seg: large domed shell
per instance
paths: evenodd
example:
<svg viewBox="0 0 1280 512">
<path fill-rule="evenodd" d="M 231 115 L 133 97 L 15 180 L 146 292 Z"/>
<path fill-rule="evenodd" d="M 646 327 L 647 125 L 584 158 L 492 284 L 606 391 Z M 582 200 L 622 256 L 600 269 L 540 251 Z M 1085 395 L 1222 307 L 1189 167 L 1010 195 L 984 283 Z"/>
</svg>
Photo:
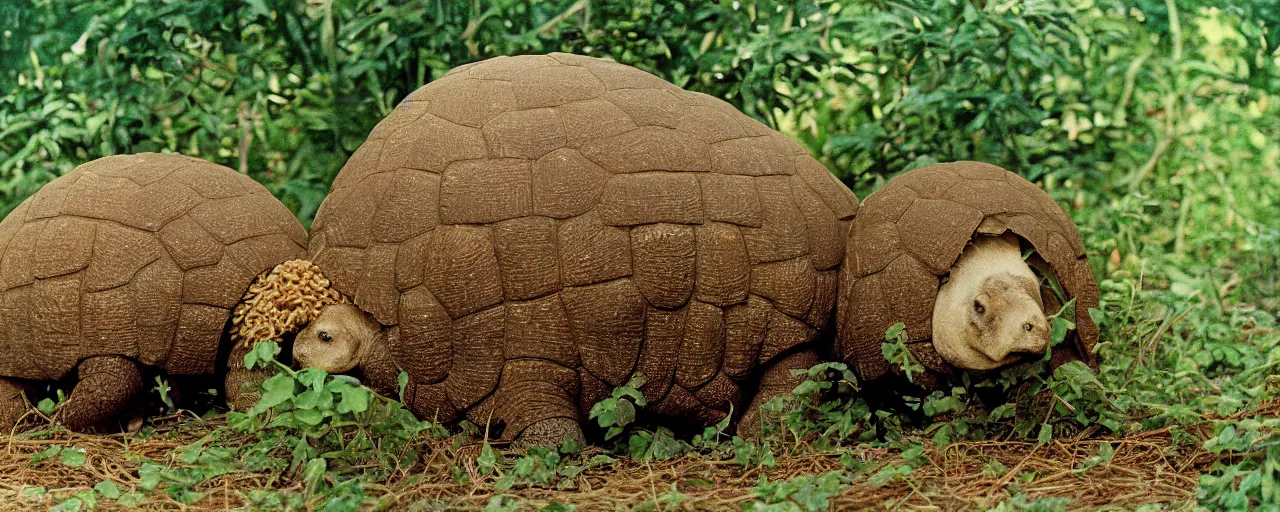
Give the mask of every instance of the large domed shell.
<svg viewBox="0 0 1280 512">
<path fill-rule="evenodd" d="M 396 361 L 419 381 L 440 383 L 451 403 L 462 411 L 492 393 L 506 360 L 532 357 L 584 370 L 583 401 L 596 390 L 622 384 L 636 370 L 647 375 L 646 394 L 656 403 L 675 387 L 681 403 L 662 409 L 678 414 L 698 403 L 720 405 L 737 390 L 735 382 L 784 349 L 809 341 L 827 324 L 834 306 L 836 277 L 857 198 L 797 143 L 751 119 L 720 99 L 684 90 L 639 69 L 590 57 L 553 54 L 498 58 L 463 66 L 409 95 L 370 135 L 339 174 L 313 225 L 310 253 L 336 288 L 388 328 Z"/>
<path fill-rule="evenodd" d="M 892 370 L 880 350 L 887 328 L 900 321 L 905 324 L 909 347 L 917 359 L 936 373 L 925 377 L 934 381 L 955 371 L 935 351 L 931 343 L 933 306 L 943 277 L 959 257 L 966 243 L 977 233 L 994 234 L 1011 231 L 1033 246 L 1037 256 L 1030 263 L 1043 273 L 1052 271 L 1068 297 L 1076 299 L 1076 330 L 1054 352 L 1054 365 L 1075 359 L 1094 365 L 1093 349 L 1099 333 L 1087 310 L 1098 307 L 1099 290 L 1086 256 L 1082 238 L 1072 222 L 1047 193 L 1015 173 L 981 162 L 956 162 L 919 168 L 895 178 L 866 198 L 855 221 L 840 274 L 837 347 L 839 358 L 855 367 L 862 379 L 873 380 Z M 1060 305 L 1046 285 L 1042 290 L 1046 308 L 1052 314 Z"/>
<path fill-rule="evenodd" d="M 259 183 L 230 169 L 193 158 L 171 154 L 140 154 L 106 157 L 87 163 L 45 185 L 0 222 L 0 376 L 48 380 L 63 378 L 82 359 L 98 355 L 122 355 L 172 374 L 212 374 L 220 341 L 230 311 L 257 275 L 305 253 L 306 233 L 295 217 Z"/>
</svg>

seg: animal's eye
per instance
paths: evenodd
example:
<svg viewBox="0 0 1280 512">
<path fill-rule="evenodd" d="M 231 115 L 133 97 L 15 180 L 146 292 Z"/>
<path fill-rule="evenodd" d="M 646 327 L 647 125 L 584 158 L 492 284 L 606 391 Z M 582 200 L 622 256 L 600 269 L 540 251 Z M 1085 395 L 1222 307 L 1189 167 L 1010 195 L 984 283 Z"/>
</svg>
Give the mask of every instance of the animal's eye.
<svg viewBox="0 0 1280 512">
<path fill-rule="evenodd" d="M 331 335 L 325 331 L 320 331 L 319 336 L 320 340 L 326 343 L 332 342 L 333 340 Z"/>
<path fill-rule="evenodd" d="M 979 314 L 983 314 L 985 312 L 985 308 L 979 301 L 975 301 L 973 305 L 974 311 Z"/>
<path fill-rule="evenodd" d="M 1033 326 L 1031 323 L 1027 323 L 1025 324 L 1024 325 L 1024 329 L 1029 332 L 1033 330 Z"/>
</svg>

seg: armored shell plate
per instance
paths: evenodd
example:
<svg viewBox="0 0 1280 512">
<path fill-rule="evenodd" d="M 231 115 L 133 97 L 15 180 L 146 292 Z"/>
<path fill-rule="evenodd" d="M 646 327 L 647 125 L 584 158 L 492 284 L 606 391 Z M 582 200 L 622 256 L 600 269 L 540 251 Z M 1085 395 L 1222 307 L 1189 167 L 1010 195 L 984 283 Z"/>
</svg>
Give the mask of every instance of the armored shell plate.
<svg viewBox="0 0 1280 512">
<path fill-rule="evenodd" d="M 87 163 L 47 184 L 0 222 L 0 376 L 47 380 L 63 378 L 80 360 L 99 355 L 121 355 L 172 374 L 204 374 L 213 372 L 220 339 L 230 311 L 257 275 L 305 253 L 306 233 L 294 216 L 259 183 L 230 169 L 186 156 L 152 153 L 106 157 Z"/>
<path fill-rule="evenodd" d="M 1031 264 L 1054 275 L 1068 296 L 1076 300 L 1076 331 L 1054 353 L 1055 365 L 1075 358 L 1095 365 L 1092 349 L 1097 342 L 1098 330 L 1086 311 L 1098 307 L 1099 291 L 1086 256 L 1082 238 L 1073 223 L 1048 194 L 1015 173 L 985 163 L 957 162 L 925 167 L 900 175 L 866 198 L 852 228 L 840 277 L 839 305 L 837 315 L 837 351 L 841 359 L 855 367 L 862 379 L 876 379 L 892 369 L 880 350 L 887 328 L 898 322 L 905 323 L 909 346 L 916 358 L 935 373 L 933 379 L 953 373 L 931 345 L 933 307 L 942 279 L 959 257 L 966 243 L 977 233 L 997 234 L 1010 230 L 1034 247 L 1037 257 Z M 1046 286 L 1042 291 L 1047 309 L 1060 306 Z"/>
<path fill-rule="evenodd" d="M 658 411 L 689 417 L 727 409 L 740 380 L 780 352 L 811 339 L 828 324 L 834 303 L 837 273 L 858 199 L 797 143 L 751 119 L 720 99 L 684 90 L 636 68 L 583 56 L 555 54 L 497 58 L 464 66 L 409 95 L 371 134 L 340 172 L 313 225 L 310 253 L 338 289 L 389 329 L 395 357 L 416 379 L 443 387 L 430 395 L 463 412 L 492 395 L 506 366 L 523 359 L 545 360 L 581 374 L 581 400 L 589 407 L 599 391 L 625 382 L 637 370 L 648 378 L 643 390 Z M 675 389 L 681 400 L 663 401 Z"/>
</svg>

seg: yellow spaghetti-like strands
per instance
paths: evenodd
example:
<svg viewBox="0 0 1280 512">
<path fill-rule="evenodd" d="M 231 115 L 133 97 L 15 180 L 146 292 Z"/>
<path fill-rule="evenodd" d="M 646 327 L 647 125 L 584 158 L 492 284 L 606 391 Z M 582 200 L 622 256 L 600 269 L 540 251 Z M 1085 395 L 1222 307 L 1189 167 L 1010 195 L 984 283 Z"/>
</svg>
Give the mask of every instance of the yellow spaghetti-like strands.
<svg viewBox="0 0 1280 512">
<path fill-rule="evenodd" d="M 258 277 L 235 308 L 232 321 L 232 339 L 235 344 L 246 346 L 258 341 L 269 340 L 281 341 L 284 335 L 297 332 L 314 320 L 327 305 L 345 302 L 340 294 L 329 287 L 330 281 L 325 278 L 317 266 L 307 260 L 291 260 L 277 266 L 268 273 Z"/>
</svg>

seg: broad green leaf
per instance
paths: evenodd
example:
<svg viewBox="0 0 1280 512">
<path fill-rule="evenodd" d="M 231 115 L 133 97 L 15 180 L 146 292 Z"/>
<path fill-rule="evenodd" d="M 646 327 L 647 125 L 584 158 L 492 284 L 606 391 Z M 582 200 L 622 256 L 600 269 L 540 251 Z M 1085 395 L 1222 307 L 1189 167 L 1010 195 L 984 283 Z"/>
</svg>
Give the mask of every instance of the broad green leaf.
<svg viewBox="0 0 1280 512">
<path fill-rule="evenodd" d="M 144 490 L 149 491 L 154 490 L 158 485 L 164 472 L 161 467 L 151 463 L 144 463 L 139 470 L 139 487 Z"/>
<path fill-rule="evenodd" d="M 304 483 L 308 489 L 313 490 L 318 489 L 324 482 L 324 478 L 328 468 L 327 461 L 322 458 L 315 458 L 308 461 L 303 472 L 303 479 Z"/>
<path fill-rule="evenodd" d="M 37 409 L 46 416 L 52 416 L 56 409 L 57 404 L 53 400 L 49 398 L 44 398 L 39 401 L 37 405 Z"/>
<path fill-rule="evenodd" d="M 73 467 L 80 467 L 84 465 L 86 460 L 85 450 L 83 448 L 73 447 L 63 448 L 61 452 L 61 460 L 63 464 Z"/>
<path fill-rule="evenodd" d="M 1037 438 L 1037 445 L 1044 445 L 1053 439 L 1053 431 L 1052 426 L 1048 423 L 1041 424 Z"/>
<path fill-rule="evenodd" d="M 325 406 L 332 405 L 332 393 L 324 390 L 307 389 L 307 390 L 299 394 L 294 398 L 293 403 L 294 407 L 301 409 L 308 409 L 324 408 Z"/>
<path fill-rule="evenodd" d="M 30 461 L 33 465 L 58 455 L 62 451 L 63 447 L 60 445 L 52 445 L 33 455 Z"/>
<path fill-rule="evenodd" d="M 314 368 L 306 368 L 297 372 L 295 378 L 301 386 L 310 390 L 320 391 L 324 389 L 325 383 L 328 373 L 322 370 Z"/>
<path fill-rule="evenodd" d="M 925 450 L 925 446 L 922 444 L 914 444 L 902 452 L 901 457 L 906 460 L 913 461 L 921 457 Z"/>
<path fill-rule="evenodd" d="M 251 350 L 244 356 L 245 364 L 246 368 L 251 369 L 258 367 L 267 367 L 275 358 L 280 352 L 279 345 L 272 341 L 260 341 L 255 343 Z"/>
<path fill-rule="evenodd" d="M 398 396 L 403 400 L 407 387 L 409 383 L 409 376 L 407 372 L 401 371 L 397 377 L 398 390 L 399 392 Z"/>
<path fill-rule="evenodd" d="M 118 499 L 116 499 L 116 504 L 126 508 L 139 506 L 146 503 L 148 500 L 147 496 L 137 491 L 130 490 L 122 493 Z"/>
<path fill-rule="evenodd" d="M 888 341 L 894 341 L 905 336 L 905 323 L 899 322 L 891 326 L 886 332 L 884 340 Z"/>
<path fill-rule="evenodd" d="M 319 425 L 324 420 L 325 414 L 321 410 L 307 409 L 293 411 L 293 418 L 297 420 L 300 423 L 311 426 Z"/>
<path fill-rule="evenodd" d="M 340 392 L 342 398 L 337 407 L 338 412 L 359 414 L 368 410 L 372 398 L 372 394 L 367 387 L 350 387 L 343 388 Z"/>
<path fill-rule="evenodd" d="M 67 499 L 50 508 L 48 512 L 78 512 L 87 508 L 82 499 L 78 496 L 74 496 Z"/>
<path fill-rule="evenodd" d="M 635 421 L 636 415 L 636 411 L 634 405 L 629 400 L 620 400 L 617 402 L 616 417 L 616 425 L 622 427 L 629 425 Z"/>
<path fill-rule="evenodd" d="M 263 384 L 263 392 L 255 410 L 264 411 L 294 399 L 295 386 L 295 382 L 293 378 L 286 374 L 281 373 L 268 378 Z"/>
<path fill-rule="evenodd" d="M 201 453 L 204 447 L 204 440 L 202 440 L 197 442 L 178 448 L 178 460 L 186 464 L 195 464 L 199 459 Z"/>
<path fill-rule="evenodd" d="M 482 473 L 487 475 L 493 471 L 497 463 L 497 454 L 492 448 L 490 444 L 486 441 L 483 446 L 480 456 L 477 459 L 477 464 Z"/>
</svg>

